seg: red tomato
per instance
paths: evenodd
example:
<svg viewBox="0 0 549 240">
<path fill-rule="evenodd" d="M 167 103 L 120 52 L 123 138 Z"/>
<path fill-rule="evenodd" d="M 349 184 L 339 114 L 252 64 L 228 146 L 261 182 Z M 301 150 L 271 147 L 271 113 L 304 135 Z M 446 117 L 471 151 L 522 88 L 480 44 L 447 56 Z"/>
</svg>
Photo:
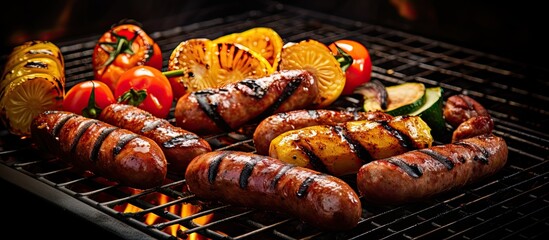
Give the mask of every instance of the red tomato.
<svg viewBox="0 0 549 240">
<path fill-rule="evenodd" d="M 133 105 L 149 112 L 155 116 L 162 118 L 166 118 L 168 115 L 173 102 L 173 92 L 169 81 L 165 75 L 158 69 L 148 66 L 136 66 L 128 70 L 121 75 L 115 88 L 114 95 L 118 102 Z"/>
<path fill-rule="evenodd" d="M 353 90 L 358 86 L 369 81 L 371 77 L 372 67 L 371 59 L 368 51 L 366 47 L 361 43 L 353 40 L 346 39 L 342 39 L 334 42 L 329 45 L 329 47 L 333 55 L 342 63 L 343 68 L 345 64 L 349 64 L 345 71 L 346 75 L 346 83 L 344 88 L 342 92 L 343 95 L 347 95 L 352 94 Z M 336 47 L 336 45 L 347 54 L 352 58 L 352 62 L 347 62 L 343 59 L 345 58 L 344 54 L 340 53 Z"/>
<path fill-rule="evenodd" d="M 100 113 L 100 111 L 110 104 L 116 102 L 113 94 L 109 87 L 103 82 L 95 80 L 90 80 L 88 81 L 80 82 L 68 90 L 63 101 L 63 109 L 75 113 L 92 118 L 96 118 Z"/>
<path fill-rule="evenodd" d="M 160 70 L 162 69 L 162 54 L 159 45 L 142 29 L 138 23 L 134 22 L 124 22 L 114 26 L 102 35 L 96 44 L 92 56 L 92 62 L 94 70 L 94 75 L 96 79 L 107 83 L 113 92 L 120 75 L 132 67 L 140 65 L 151 66 Z"/>
</svg>

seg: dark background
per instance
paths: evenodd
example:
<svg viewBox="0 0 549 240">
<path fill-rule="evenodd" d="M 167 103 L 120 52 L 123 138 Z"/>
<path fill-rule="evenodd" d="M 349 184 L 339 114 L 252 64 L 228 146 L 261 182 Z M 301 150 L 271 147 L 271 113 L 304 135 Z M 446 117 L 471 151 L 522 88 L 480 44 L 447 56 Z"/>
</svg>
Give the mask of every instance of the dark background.
<svg viewBox="0 0 549 240">
<path fill-rule="evenodd" d="M 397 29 L 426 37 L 508 58 L 529 64 L 544 67 L 549 61 L 545 56 L 549 49 L 545 40 L 541 36 L 546 30 L 547 8 L 541 6 L 544 1 L 479 1 L 457 0 L 345 0 L 332 1 L 324 0 L 312 1 L 298 0 L 294 1 L 282 0 L 281 3 L 298 6 L 303 8 L 327 13 L 347 18 Z M 123 1 L 87 0 L 33 1 L 35 0 L 10 2 L 15 6 L 4 10 L 0 17 L 2 40 L 0 53 L 4 54 L 10 51 L 12 47 L 26 40 L 35 39 L 51 40 L 55 42 L 102 34 L 113 24 L 125 18 L 130 18 L 143 22 L 146 31 L 163 30 L 196 22 L 246 11 L 263 5 L 263 1 L 241 0 L 230 1 L 212 0 Z"/>
<path fill-rule="evenodd" d="M 396 29 L 453 44 L 508 58 L 528 65 L 545 68 L 549 62 L 546 56 L 548 48 L 546 41 L 541 36 L 546 30 L 547 8 L 540 6 L 543 1 L 478 1 L 448 0 L 372 0 L 364 1 L 352 0 L 310 1 L 299 0 L 278 2 Z M 4 7 L 0 18 L 1 40 L 0 56 L 4 56 L 16 45 L 31 39 L 39 39 L 59 42 L 100 35 L 121 19 L 130 18 L 142 22 L 146 31 L 164 30 L 197 22 L 247 11 L 262 6 L 262 1 L 179 0 L 153 1 L 117 1 L 93 0 L 35 1 L 11 1 L 10 8 Z M 9 223 L 2 228 L 12 233 L 27 237 L 70 237 L 69 226 L 78 226 L 71 231 L 78 231 L 79 236 L 93 236 L 114 238 L 104 231 L 95 227 L 52 204 L 4 181 L 0 181 L 0 187 L 3 191 L 1 206 L 12 211 L 5 219 Z M 43 230 L 37 230 L 35 226 L 41 226 Z"/>
</svg>

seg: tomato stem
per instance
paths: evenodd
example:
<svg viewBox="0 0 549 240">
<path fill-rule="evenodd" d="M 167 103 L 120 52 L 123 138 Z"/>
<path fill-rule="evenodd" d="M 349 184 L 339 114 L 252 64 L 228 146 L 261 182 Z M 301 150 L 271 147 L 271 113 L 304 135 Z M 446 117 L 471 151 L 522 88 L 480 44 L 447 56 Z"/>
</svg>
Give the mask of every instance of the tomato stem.
<svg viewBox="0 0 549 240">
<path fill-rule="evenodd" d="M 122 94 L 118 99 L 117 98 L 118 103 L 122 103 L 130 105 L 137 106 L 143 102 L 146 99 L 147 95 L 147 91 L 143 89 L 136 91 L 135 89 L 131 88 L 131 89 Z"/>
<path fill-rule="evenodd" d="M 100 114 L 102 109 L 100 108 L 96 105 L 95 96 L 95 84 L 92 80 L 92 87 L 88 101 L 88 103 L 87 107 L 82 110 L 82 115 L 85 117 L 93 118 L 97 118 L 99 114 Z"/>
<path fill-rule="evenodd" d="M 335 45 L 337 49 L 338 53 L 335 57 L 340 64 L 340 66 L 344 73 L 350 66 L 351 66 L 354 60 L 352 57 L 336 44 Z"/>
<path fill-rule="evenodd" d="M 169 71 L 163 72 L 161 73 L 168 78 L 181 76 L 184 75 L 184 71 L 182 70 L 173 70 Z"/>
</svg>

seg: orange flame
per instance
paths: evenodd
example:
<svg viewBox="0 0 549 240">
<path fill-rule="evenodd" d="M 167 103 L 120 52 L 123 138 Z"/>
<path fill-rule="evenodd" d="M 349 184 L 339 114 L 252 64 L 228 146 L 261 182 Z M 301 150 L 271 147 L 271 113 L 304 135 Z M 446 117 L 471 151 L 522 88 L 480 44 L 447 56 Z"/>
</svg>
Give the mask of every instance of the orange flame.
<svg viewBox="0 0 549 240">
<path fill-rule="evenodd" d="M 192 204 L 186 203 L 182 203 L 180 204 L 176 204 L 170 205 L 166 210 L 172 213 L 184 217 L 190 216 L 199 212 L 201 207 Z M 184 226 L 177 224 L 173 224 L 164 229 L 163 231 L 173 236 L 177 236 L 178 230 L 183 231 L 188 230 Z M 144 222 L 148 225 L 158 224 L 163 220 L 159 216 L 153 213 L 149 213 L 145 215 Z M 122 212 L 127 213 L 135 213 L 143 210 L 137 206 L 127 203 L 120 208 Z M 213 213 L 193 219 L 193 222 L 200 225 L 206 224 L 213 219 Z M 167 203 L 170 201 L 169 197 L 163 194 L 159 193 L 153 197 L 152 201 L 157 201 L 159 205 Z M 187 239 L 192 240 L 206 240 L 209 239 L 197 233 L 190 233 Z"/>
</svg>

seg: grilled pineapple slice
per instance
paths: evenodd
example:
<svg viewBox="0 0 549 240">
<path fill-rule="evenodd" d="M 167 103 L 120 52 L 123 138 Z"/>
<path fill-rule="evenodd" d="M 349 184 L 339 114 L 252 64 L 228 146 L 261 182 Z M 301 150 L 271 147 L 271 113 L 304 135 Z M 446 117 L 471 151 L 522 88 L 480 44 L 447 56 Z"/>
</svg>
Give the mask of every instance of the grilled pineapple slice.
<svg viewBox="0 0 549 240">
<path fill-rule="evenodd" d="M 270 144 L 269 155 L 280 160 L 303 167 L 307 167 L 337 176 L 341 176 L 356 173 L 362 165 L 372 160 L 384 158 L 400 154 L 415 149 L 430 147 L 433 142 L 429 127 L 419 116 L 400 116 L 387 121 L 351 121 L 334 126 L 324 125 L 313 126 L 286 132 L 273 139 Z"/>
<path fill-rule="evenodd" d="M 65 93 L 65 84 L 64 61 L 63 57 L 59 48 L 51 42 L 45 41 L 29 41 L 13 49 L 8 58 L 2 77 L 2 81 L 0 84 L 0 116 L 2 121 L 11 133 L 22 137 L 26 137 L 30 135 L 30 124 L 33 118 L 40 113 L 47 110 L 57 110 L 61 109 Z"/>
</svg>

